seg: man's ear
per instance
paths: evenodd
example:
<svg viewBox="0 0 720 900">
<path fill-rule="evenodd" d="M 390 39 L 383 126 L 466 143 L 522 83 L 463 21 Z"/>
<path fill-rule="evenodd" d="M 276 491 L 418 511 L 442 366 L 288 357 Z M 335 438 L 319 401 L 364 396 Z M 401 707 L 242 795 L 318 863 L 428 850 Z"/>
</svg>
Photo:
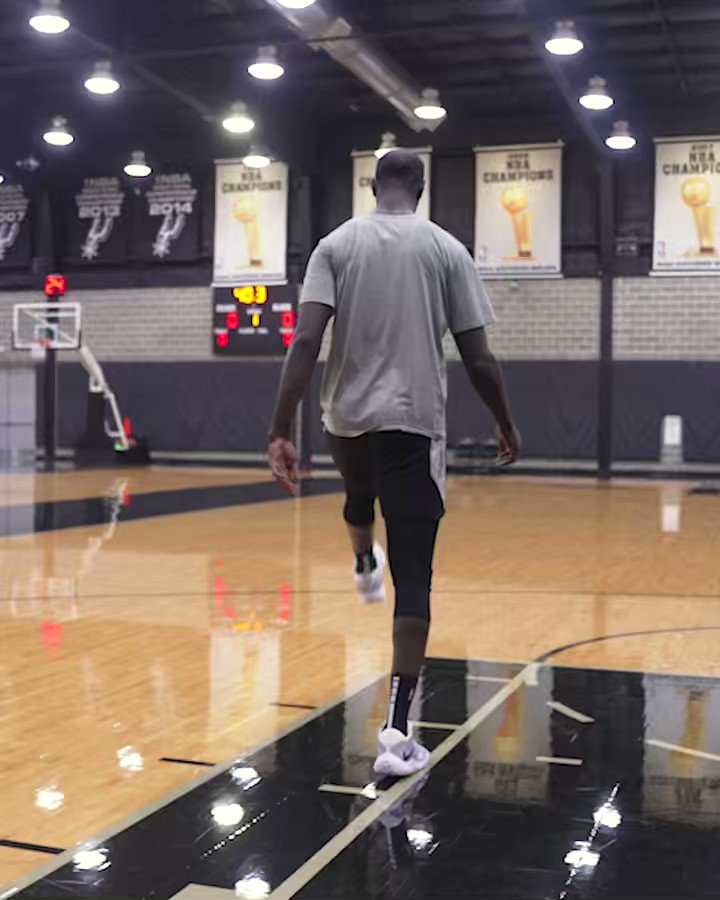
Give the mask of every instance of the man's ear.
<svg viewBox="0 0 720 900">
<path fill-rule="evenodd" d="M 426 184 L 424 180 L 418 189 L 418 190 L 417 196 L 418 204 L 425 190 Z"/>
</svg>

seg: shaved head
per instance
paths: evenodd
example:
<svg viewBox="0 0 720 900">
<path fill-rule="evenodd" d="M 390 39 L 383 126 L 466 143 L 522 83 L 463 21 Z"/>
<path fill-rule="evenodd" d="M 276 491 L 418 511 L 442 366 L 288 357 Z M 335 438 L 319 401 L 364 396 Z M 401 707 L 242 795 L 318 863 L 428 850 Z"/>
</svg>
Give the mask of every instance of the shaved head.
<svg viewBox="0 0 720 900">
<path fill-rule="evenodd" d="M 408 150 L 397 149 L 388 153 L 379 160 L 376 170 L 376 176 L 373 182 L 373 191 L 377 199 L 377 211 L 415 211 L 425 187 L 424 165 L 418 154 Z"/>
<path fill-rule="evenodd" d="M 397 149 L 388 153 L 379 160 L 376 172 L 376 182 L 378 189 L 391 185 L 397 187 L 402 187 L 415 194 L 424 187 L 424 167 L 419 155 L 409 150 Z"/>
</svg>

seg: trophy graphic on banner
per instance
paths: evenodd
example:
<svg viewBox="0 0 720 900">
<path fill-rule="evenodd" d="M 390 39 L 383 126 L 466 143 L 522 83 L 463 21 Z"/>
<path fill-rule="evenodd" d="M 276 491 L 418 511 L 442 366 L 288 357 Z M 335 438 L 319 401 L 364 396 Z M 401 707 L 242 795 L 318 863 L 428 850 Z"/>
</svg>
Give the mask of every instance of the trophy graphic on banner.
<svg viewBox="0 0 720 900">
<path fill-rule="evenodd" d="M 254 268 L 262 268 L 264 264 L 262 257 L 257 198 L 252 194 L 238 196 L 233 205 L 233 213 L 238 222 L 244 226 L 246 243 L 249 259 L 249 267 Z"/>
<path fill-rule="evenodd" d="M 708 204 L 711 198 L 711 185 L 707 178 L 700 176 L 694 176 L 685 180 L 682 185 L 681 191 L 684 202 L 692 209 L 697 230 L 699 250 L 697 252 L 689 251 L 686 256 L 696 256 L 716 255 L 716 207 Z"/>
<path fill-rule="evenodd" d="M 514 257 L 505 257 L 509 259 L 515 259 L 528 260 L 533 258 L 532 235 L 532 222 L 533 216 L 527 209 L 530 199 L 527 191 L 523 186 L 515 185 L 506 188 L 501 194 L 501 204 L 511 217 L 518 254 Z"/>
</svg>

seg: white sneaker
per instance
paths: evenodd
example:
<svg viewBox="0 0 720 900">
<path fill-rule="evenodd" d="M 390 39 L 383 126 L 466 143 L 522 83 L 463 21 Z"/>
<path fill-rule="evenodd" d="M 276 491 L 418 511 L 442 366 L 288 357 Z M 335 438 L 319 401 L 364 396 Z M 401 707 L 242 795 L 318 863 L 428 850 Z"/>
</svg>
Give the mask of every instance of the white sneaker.
<svg viewBox="0 0 720 900">
<path fill-rule="evenodd" d="M 380 731 L 378 755 L 374 765 L 374 772 L 379 775 L 402 777 L 413 774 L 425 768 L 429 760 L 429 751 L 414 740 L 411 735 L 405 735 L 399 729 L 387 728 Z"/>
<path fill-rule="evenodd" d="M 386 565 L 386 559 L 384 551 L 381 545 L 375 541 L 373 552 L 376 566 L 372 571 L 360 574 L 354 571 L 356 586 L 362 603 L 377 603 L 385 601 L 386 596 L 383 578 Z"/>
</svg>

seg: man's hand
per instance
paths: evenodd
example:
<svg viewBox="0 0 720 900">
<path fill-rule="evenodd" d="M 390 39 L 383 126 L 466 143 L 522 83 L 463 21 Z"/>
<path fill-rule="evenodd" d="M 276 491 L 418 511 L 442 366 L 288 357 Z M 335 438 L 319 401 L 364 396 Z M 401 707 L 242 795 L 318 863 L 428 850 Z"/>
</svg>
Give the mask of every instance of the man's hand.
<svg viewBox="0 0 720 900">
<path fill-rule="evenodd" d="M 278 482 L 290 493 L 296 495 L 299 474 L 298 467 L 298 454 L 295 446 L 289 439 L 278 437 L 271 440 L 268 450 L 268 461 L 271 472 Z"/>
<path fill-rule="evenodd" d="M 497 435 L 499 443 L 499 451 L 496 460 L 496 465 L 503 467 L 513 464 L 517 459 L 521 452 L 522 442 L 521 436 L 516 427 L 514 425 L 505 430 L 498 428 Z"/>
</svg>

